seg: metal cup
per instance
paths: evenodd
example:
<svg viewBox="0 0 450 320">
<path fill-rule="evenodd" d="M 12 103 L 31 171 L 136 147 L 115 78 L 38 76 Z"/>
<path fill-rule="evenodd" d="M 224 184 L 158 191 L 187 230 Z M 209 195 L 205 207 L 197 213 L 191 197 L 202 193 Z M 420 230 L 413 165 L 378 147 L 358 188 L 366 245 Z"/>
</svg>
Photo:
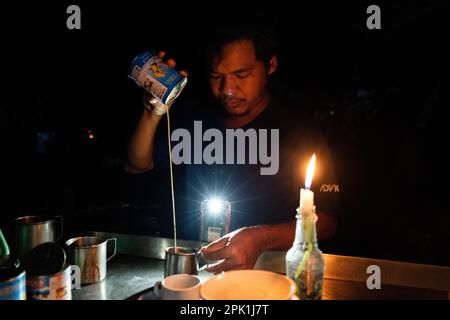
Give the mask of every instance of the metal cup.
<svg viewBox="0 0 450 320">
<path fill-rule="evenodd" d="M 169 247 L 165 249 L 165 267 L 164 278 L 174 274 L 189 274 L 196 275 L 207 265 L 200 265 L 200 254 L 198 250 L 194 248 L 178 247 Z"/>
<path fill-rule="evenodd" d="M 69 260 L 71 264 L 79 266 L 81 277 L 81 284 L 92 284 L 101 281 L 106 277 L 107 271 L 107 263 L 116 253 L 116 238 L 105 239 L 97 237 L 78 237 L 67 240 L 66 243 Z M 107 257 L 107 245 L 110 241 L 114 243 L 112 256 Z"/>
<path fill-rule="evenodd" d="M 11 244 L 11 254 L 20 260 L 22 264 L 24 264 L 28 255 L 31 250 L 42 243 L 51 242 L 57 242 L 63 233 L 63 216 L 48 217 L 44 216 L 38 216 L 25 216 L 17 218 L 11 221 L 8 227 L 9 241 Z"/>
</svg>

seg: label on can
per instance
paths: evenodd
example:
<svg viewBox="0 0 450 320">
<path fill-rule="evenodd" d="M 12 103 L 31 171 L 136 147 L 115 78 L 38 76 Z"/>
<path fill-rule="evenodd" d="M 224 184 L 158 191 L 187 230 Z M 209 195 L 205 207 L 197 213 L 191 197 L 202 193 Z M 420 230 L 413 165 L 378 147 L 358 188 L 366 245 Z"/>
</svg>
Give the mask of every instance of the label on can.
<svg viewBox="0 0 450 320">
<path fill-rule="evenodd" d="M 18 275 L 9 279 L 0 282 L 0 300 L 26 300 L 26 281 L 25 270 Z"/>
<path fill-rule="evenodd" d="M 29 277 L 26 282 L 27 292 L 29 299 L 36 300 L 71 300 L 72 298 L 71 291 L 72 287 L 71 272 L 71 268 L 69 264 L 63 271 L 53 275 L 45 275 L 41 276 Z"/>
<path fill-rule="evenodd" d="M 165 104 L 169 104 L 177 97 L 184 87 L 187 81 L 187 78 L 183 76 L 174 68 L 169 68 L 167 64 L 163 62 L 161 58 L 153 51 L 140 53 L 133 61 L 130 67 L 129 73 L 129 77 L 134 80 L 141 87 L 150 93 L 161 102 Z"/>
<path fill-rule="evenodd" d="M 208 227 L 208 230 L 207 237 L 206 241 L 210 242 L 214 241 L 218 239 L 222 236 L 224 235 L 224 229 L 220 227 Z"/>
<path fill-rule="evenodd" d="M 215 203 L 211 205 L 213 201 L 207 200 L 202 202 L 201 207 L 200 234 L 200 241 L 212 242 L 218 239 L 226 234 L 230 232 L 230 226 L 231 204 L 227 201 L 223 201 L 219 203 Z"/>
</svg>

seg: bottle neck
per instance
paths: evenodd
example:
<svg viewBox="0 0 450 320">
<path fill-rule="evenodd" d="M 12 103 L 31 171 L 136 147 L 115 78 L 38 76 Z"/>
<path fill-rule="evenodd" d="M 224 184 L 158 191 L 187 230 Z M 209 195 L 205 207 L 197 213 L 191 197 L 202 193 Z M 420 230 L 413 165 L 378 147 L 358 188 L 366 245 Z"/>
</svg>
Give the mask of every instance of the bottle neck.
<svg viewBox="0 0 450 320">
<path fill-rule="evenodd" d="M 0 259 L 5 258 L 3 259 L 9 258 L 10 253 L 8 245 L 5 238 L 4 237 L 2 232 L 0 228 Z"/>
<path fill-rule="evenodd" d="M 295 236 L 294 245 L 305 244 L 310 244 L 314 247 L 317 247 L 317 237 L 316 226 L 317 216 L 314 210 L 306 214 L 297 209 L 297 213 L 296 218 L 297 219 L 296 226 L 296 232 Z"/>
<path fill-rule="evenodd" d="M 9 268 L 11 264 L 10 257 L 10 253 L 8 245 L 5 238 L 4 237 L 2 232 L 0 228 L 0 271 L 1 271 L 6 268 Z"/>
</svg>

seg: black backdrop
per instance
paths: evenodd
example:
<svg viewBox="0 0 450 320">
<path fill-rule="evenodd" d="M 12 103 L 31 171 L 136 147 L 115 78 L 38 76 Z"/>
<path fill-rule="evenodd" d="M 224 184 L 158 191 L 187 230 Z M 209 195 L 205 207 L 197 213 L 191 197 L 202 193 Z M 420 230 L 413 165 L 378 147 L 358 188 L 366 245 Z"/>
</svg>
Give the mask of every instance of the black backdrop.
<svg viewBox="0 0 450 320">
<path fill-rule="evenodd" d="M 448 249 L 449 205 L 447 139 L 449 94 L 448 5 L 443 1 L 394 2 L 380 4 L 382 15 L 382 30 L 366 29 L 367 4 L 300 3 L 295 7 L 286 1 L 266 2 L 244 5 L 238 2 L 185 3 L 141 2 L 86 2 L 45 4 L 12 3 L 4 0 L 1 4 L 2 97 L 0 105 L 0 180 L 3 185 L 0 206 L 2 223 L 15 216 L 31 213 L 63 213 L 69 217 L 81 212 L 108 212 L 99 218 L 95 227 L 128 232 L 159 234 L 157 220 L 150 214 L 152 203 L 141 199 L 149 191 L 139 185 L 145 183 L 145 176 L 131 179 L 122 169 L 127 140 L 141 110 L 139 89 L 127 76 L 129 63 L 139 51 L 152 48 L 164 49 L 176 57 L 178 65 L 190 73 L 189 87 L 180 98 L 180 104 L 190 102 L 207 93 L 197 54 L 204 32 L 217 15 L 229 14 L 231 19 L 243 20 L 255 11 L 266 12 L 277 25 L 281 40 L 280 67 L 275 78 L 278 92 L 293 100 L 302 98 L 321 123 L 330 140 L 341 181 L 343 216 L 332 251 L 341 254 L 369 256 L 448 265 L 450 256 Z M 81 9 L 81 30 L 68 30 L 66 9 L 69 4 L 78 4 Z M 111 213 L 134 217 L 120 227 L 112 222 Z M 96 139 L 88 139 L 88 130 L 93 130 Z"/>
</svg>

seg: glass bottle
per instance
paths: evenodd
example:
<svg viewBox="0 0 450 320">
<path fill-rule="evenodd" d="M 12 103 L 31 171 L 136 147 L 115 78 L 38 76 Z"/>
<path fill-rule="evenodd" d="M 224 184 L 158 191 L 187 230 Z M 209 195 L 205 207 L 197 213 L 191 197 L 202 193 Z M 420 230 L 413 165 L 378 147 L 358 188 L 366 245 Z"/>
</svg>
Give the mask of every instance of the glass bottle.
<svg viewBox="0 0 450 320">
<path fill-rule="evenodd" d="M 5 238 L 4 237 L 2 232 L 0 228 L 0 265 L 3 265 L 7 263 L 7 262 L 9 263 L 10 250 Z"/>
<path fill-rule="evenodd" d="M 286 257 L 286 275 L 296 283 L 297 287 L 297 296 L 302 300 L 319 300 L 322 296 L 322 288 L 324 268 L 324 261 L 321 250 L 319 248 L 317 243 L 316 226 L 316 222 L 318 218 L 315 212 L 315 205 L 308 212 L 304 212 L 298 207 L 296 216 L 297 217 L 295 239 L 293 245 L 288 251 Z"/>
<path fill-rule="evenodd" d="M 10 254 L 10 250 L 7 242 L 0 228 L 0 283 L 4 279 L 10 277 L 14 277 L 18 274 L 22 273 L 24 271 L 20 264 L 19 260 L 15 259 L 11 259 Z"/>
</svg>

